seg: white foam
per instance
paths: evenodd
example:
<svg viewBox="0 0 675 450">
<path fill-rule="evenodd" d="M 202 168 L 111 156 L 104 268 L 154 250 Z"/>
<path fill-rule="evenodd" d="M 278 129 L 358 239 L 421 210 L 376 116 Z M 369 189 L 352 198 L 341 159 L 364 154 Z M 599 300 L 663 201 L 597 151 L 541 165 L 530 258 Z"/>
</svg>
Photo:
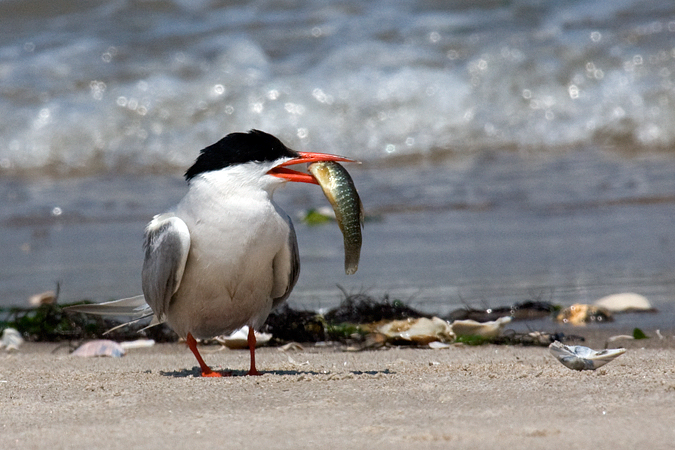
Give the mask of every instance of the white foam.
<svg viewBox="0 0 675 450">
<path fill-rule="evenodd" d="M 354 1 L 329 6 L 306 2 L 289 11 L 272 3 L 219 8 L 206 1 L 188 6 L 182 1 L 150 14 L 125 1 L 87 10 L 26 18 L 18 12 L 8 12 L 1 22 L 25 19 L 41 32 L 0 41 L 0 73 L 2 77 L 0 170 L 26 169 L 97 172 L 110 170 L 139 171 L 188 166 L 200 149 L 232 131 L 260 128 L 278 135 L 294 148 L 328 151 L 368 160 L 403 154 L 427 154 L 441 149 L 461 153 L 481 148 L 519 147 L 546 151 L 559 148 L 609 144 L 634 149 L 670 148 L 675 142 L 675 115 L 672 104 L 675 22 L 666 21 L 675 7 L 666 0 L 652 2 L 650 8 L 637 16 L 624 13 L 642 2 L 599 0 L 583 4 L 541 4 L 517 1 L 500 8 L 458 7 L 382 1 L 367 5 Z"/>
</svg>

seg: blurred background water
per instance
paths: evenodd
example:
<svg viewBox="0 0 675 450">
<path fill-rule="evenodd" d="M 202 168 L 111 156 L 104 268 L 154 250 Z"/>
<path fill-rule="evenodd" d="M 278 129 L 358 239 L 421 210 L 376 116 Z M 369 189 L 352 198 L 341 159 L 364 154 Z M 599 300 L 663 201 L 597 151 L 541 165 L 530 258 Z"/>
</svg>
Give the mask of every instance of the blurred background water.
<svg viewBox="0 0 675 450">
<path fill-rule="evenodd" d="M 294 149 L 337 153 L 364 161 L 362 167 L 349 166 L 371 219 L 366 225 L 359 273 L 345 277 L 342 267 L 342 239 L 336 226 L 311 227 L 297 223 L 303 271 L 290 302 L 310 308 L 330 307 L 341 299 L 337 284 L 350 292 L 389 293 L 426 310 L 441 313 L 463 304 L 496 306 L 535 297 L 565 304 L 628 290 L 642 293 L 663 309 L 675 307 L 675 3 L 665 0 L 369 1 L 270 0 L 232 2 L 173 0 L 0 0 L 0 305 L 24 304 L 29 295 L 61 285 L 61 301 L 106 300 L 140 293 L 141 241 L 143 227 L 152 216 L 176 203 L 186 190 L 181 175 L 201 149 L 230 132 L 258 128 L 276 135 Z M 293 185 L 278 191 L 277 200 L 292 216 L 327 203 L 318 189 Z"/>
</svg>

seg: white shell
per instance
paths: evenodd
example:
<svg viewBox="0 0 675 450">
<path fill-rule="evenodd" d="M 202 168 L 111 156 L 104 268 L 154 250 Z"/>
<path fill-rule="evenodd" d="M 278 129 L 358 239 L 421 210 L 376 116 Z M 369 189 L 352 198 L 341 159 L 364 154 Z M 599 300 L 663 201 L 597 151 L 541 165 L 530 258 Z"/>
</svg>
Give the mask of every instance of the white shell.
<svg viewBox="0 0 675 450">
<path fill-rule="evenodd" d="M 454 340 L 455 336 L 450 325 L 445 321 L 437 317 L 433 317 L 432 319 L 424 318 L 397 320 L 391 321 L 379 326 L 376 331 L 384 335 L 391 340 L 401 340 L 414 342 L 420 344 L 427 344 L 434 341 L 451 342 Z"/>
<path fill-rule="evenodd" d="M 563 344 L 558 341 L 554 341 L 549 347 L 551 352 L 562 364 L 571 369 L 576 370 L 594 370 L 610 362 L 619 356 L 625 353 L 626 349 L 622 348 L 616 349 L 606 349 L 598 351 L 582 346 L 568 346 Z"/>
<path fill-rule="evenodd" d="M 155 342 L 153 339 L 140 339 L 132 341 L 124 341 L 119 344 L 125 350 L 142 348 L 146 348 L 154 346 Z"/>
<path fill-rule="evenodd" d="M 504 317 L 501 317 L 495 321 L 485 322 L 481 323 L 473 320 L 457 320 L 452 323 L 452 331 L 458 336 L 479 336 L 485 338 L 491 338 L 498 337 L 506 324 L 511 322 L 512 319 L 509 315 Z"/>
<path fill-rule="evenodd" d="M 46 291 L 41 293 L 33 295 L 29 297 L 28 301 L 31 306 L 38 306 L 46 304 L 54 304 L 56 300 L 56 293 L 53 291 Z"/>
<path fill-rule="evenodd" d="M 5 328 L 2 333 L 2 338 L 0 342 L 0 349 L 5 348 L 9 352 L 14 351 L 18 351 L 19 347 L 24 341 L 20 333 L 16 329 L 10 328 Z"/>
<path fill-rule="evenodd" d="M 231 349 L 248 349 L 248 326 L 244 326 L 229 335 L 216 337 L 215 340 L 220 343 Z M 256 347 L 266 344 L 272 337 L 272 335 L 267 333 L 262 333 L 255 331 Z"/>
<path fill-rule="evenodd" d="M 304 347 L 300 344 L 296 342 L 290 342 L 278 348 L 277 350 L 281 352 L 298 351 L 304 351 Z"/>
<path fill-rule="evenodd" d="M 434 342 L 429 342 L 428 346 L 433 349 L 446 349 L 451 347 L 451 344 L 446 343 L 438 341 L 432 341 Z"/>
<path fill-rule="evenodd" d="M 653 306 L 647 298 L 641 295 L 634 293 L 620 293 L 603 297 L 596 301 L 594 304 L 612 312 L 644 311 L 649 311 L 653 309 Z"/>
</svg>

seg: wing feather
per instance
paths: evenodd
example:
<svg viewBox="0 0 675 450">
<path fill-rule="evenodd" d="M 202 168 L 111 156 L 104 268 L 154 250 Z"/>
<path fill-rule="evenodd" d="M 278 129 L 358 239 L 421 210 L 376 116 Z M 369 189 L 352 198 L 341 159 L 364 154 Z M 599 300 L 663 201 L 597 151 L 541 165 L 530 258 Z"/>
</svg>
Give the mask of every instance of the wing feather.
<svg viewBox="0 0 675 450">
<path fill-rule="evenodd" d="M 145 230 L 145 238 L 144 243 L 145 257 L 142 272 L 142 287 L 145 298 L 159 320 L 163 320 L 168 309 L 172 297 L 179 288 L 187 260 L 190 246 L 190 233 L 185 222 L 171 213 L 167 213 L 154 217 Z"/>
<path fill-rule="evenodd" d="M 273 308 L 275 308 L 284 302 L 289 296 L 298 279 L 300 271 L 300 263 L 297 239 L 293 224 L 290 218 L 285 213 L 284 216 L 289 226 L 289 236 L 286 244 L 277 254 L 274 259 L 273 265 L 274 275 L 273 300 Z"/>
</svg>

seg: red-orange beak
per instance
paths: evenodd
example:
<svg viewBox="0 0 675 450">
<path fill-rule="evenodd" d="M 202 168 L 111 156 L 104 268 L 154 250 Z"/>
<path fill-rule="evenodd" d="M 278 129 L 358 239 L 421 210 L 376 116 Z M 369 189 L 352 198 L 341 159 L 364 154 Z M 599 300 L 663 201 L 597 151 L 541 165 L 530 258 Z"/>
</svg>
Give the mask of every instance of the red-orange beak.
<svg viewBox="0 0 675 450">
<path fill-rule="evenodd" d="M 268 171 L 269 174 L 289 181 L 298 182 L 302 182 L 314 184 L 319 184 L 311 174 L 297 171 L 284 167 L 287 166 L 306 163 L 311 163 L 323 161 L 350 162 L 357 162 L 357 161 L 340 156 L 321 153 L 307 152 L 298 152 L 300 157 L 290 160 L 279 165 Z"/>
</svg>

